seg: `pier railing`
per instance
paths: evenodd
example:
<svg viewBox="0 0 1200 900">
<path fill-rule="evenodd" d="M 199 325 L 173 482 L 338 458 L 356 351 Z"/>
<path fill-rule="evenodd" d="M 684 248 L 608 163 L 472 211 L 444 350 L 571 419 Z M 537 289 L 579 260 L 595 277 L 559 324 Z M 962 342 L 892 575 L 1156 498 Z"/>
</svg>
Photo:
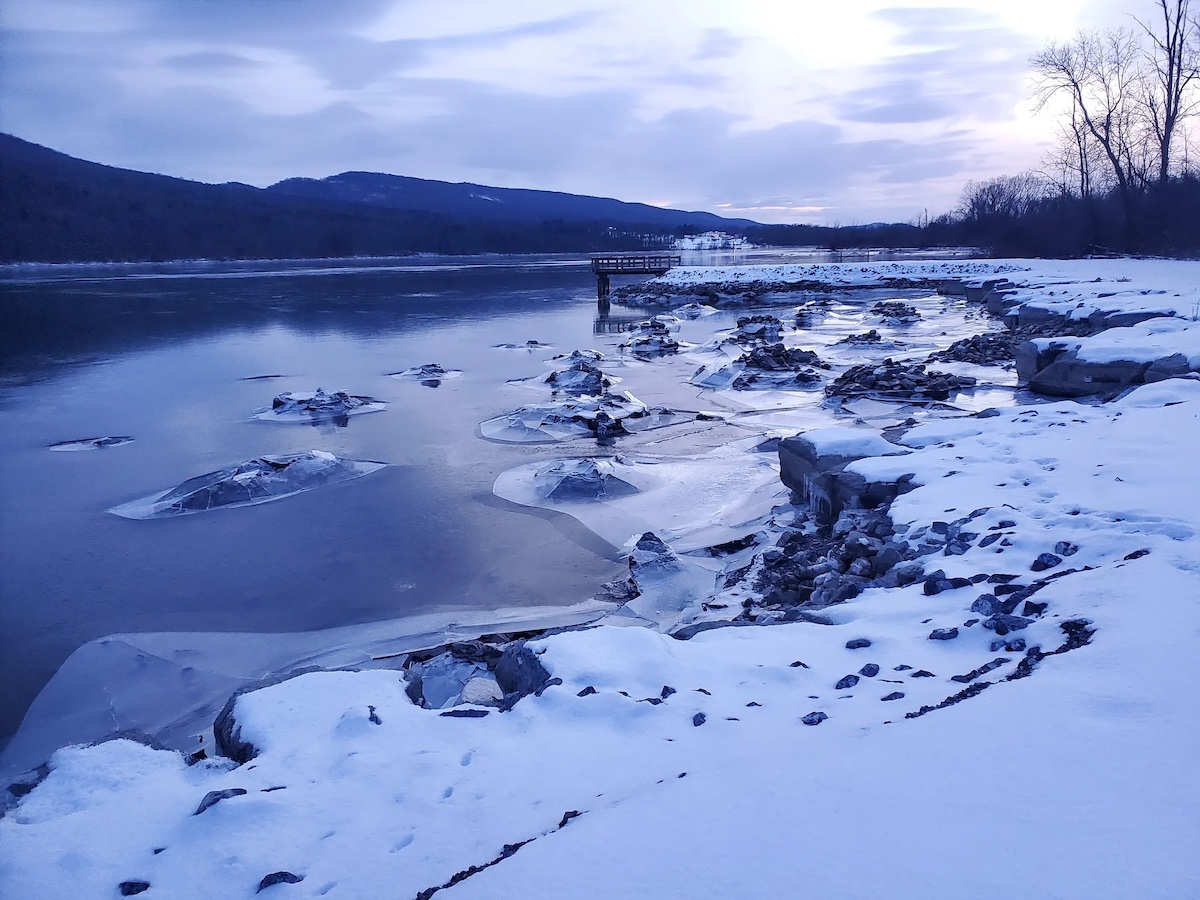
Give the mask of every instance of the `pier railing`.
<svg viewBox="0 0 1200 900">
<path fill-rule="evenodd" d="M 681 264 L 681 256 L 665 254 L 646 254 L 642 255 L 592 256 L 592 270 L 596 275 L 633 274 L 646 274 L 661 275 L 673 267 Z"/>
</svg>

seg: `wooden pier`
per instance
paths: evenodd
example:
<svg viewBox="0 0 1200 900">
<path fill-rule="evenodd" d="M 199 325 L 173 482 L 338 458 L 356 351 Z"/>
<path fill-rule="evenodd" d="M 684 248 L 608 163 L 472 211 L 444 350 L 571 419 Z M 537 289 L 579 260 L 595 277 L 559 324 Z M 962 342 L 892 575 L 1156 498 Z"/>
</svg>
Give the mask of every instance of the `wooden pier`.
<svg viewBox="0 0 1200 900">
<path fill-rule="evenodd" d="M 591 262 L 592 271 L 597 277 L 597 301 L 606 301 L 610 291 L 610 276 L 615 275 L 653 275 L 658 276 L 666 273 L 672 267 L 681 264 L 681 256 L 666 254 L 640 254 L 628 255 L 593 256 Z"/>
</svg>

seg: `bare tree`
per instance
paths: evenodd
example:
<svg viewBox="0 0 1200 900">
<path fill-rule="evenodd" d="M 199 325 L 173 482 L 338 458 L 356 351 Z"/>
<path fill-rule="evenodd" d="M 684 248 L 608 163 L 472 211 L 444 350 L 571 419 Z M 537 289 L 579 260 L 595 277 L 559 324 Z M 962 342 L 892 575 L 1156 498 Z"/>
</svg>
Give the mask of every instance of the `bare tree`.
<svg viewBox="0 0 1200 900">
<path fill-rule="evenodd" d="M 1083 123 L 1078 111 L 1072 106 L 1070 117 L 1056 125 L 1056 143 L 1043 162 L 1047 180 L 1052 181 L 1060 195 L 1073 195 L 1088 201 L 1096 191 L 1102 191 L 1111 186 L 1111 179 L 1106 177 L 1105 168 L 1106 164 L 1099 146 Z"/>
<path fill-rule="evenodd" d="M 1003 176 L 980 182 L 970 182 L 965 186 L 958 211 L 963 220 L 979 224 L 986 224 L 1005 219 L 1019 219 L 1034 212 L 1039 203 L 1050 194 L 1049 186 L 1045 179 L 1033 172 L 1025 172 L 1014 176 Z"/>
<path fill-rule="evenodd" d="M 1144 118 L 1141 102 L 1145 97 L 1142 55 L 1136 35 L 1127 29 L 1112 29 L 1101 32 L 1082 31 L 1068 44 L 1052 44 L 1030 60 L 1036 76 L 1035 96 L 1040 110 L 1064 95 L 1069 101 L 1071 112 L 1071 133 L 1075 136 L 1081 170 L 1087 167 L 1092 142 L 1098 147 L 1116 184 L 1127 216 L 1132 216 L 1134 195 L 1144 187 L 1147 179 L 1148 157 L 1144 129 L 1139 127 Z"/>
<path fill-rule="evenodd" d="M 1196 111 L 1197 105 L 1191 89 L 1200 72 L 1200 48 L 1197 41 L 1200 24 L 1189 15 L 1189 0 L 1157 0 L 1158 11 L 1161 15 L 1161 31 L 1135 18 L 1151 45 L 1145 54 L 1149 75 L 1145 83 L 1146 93 L 1144 101 L 1147 120 L 1154 137 L 1157 151 L 1158 184 L 1166 184 L 1170 174 L 1175 136 L 1181 122 Z"/>
</svg>

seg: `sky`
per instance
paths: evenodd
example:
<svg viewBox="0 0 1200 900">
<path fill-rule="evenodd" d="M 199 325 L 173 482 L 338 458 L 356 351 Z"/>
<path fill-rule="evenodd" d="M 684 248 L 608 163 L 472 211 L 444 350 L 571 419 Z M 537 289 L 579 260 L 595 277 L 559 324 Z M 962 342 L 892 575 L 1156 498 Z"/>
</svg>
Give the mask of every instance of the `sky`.
<svg viewBox="0 0 1200 900">
<path fill-rule="evenodd" d="M 0 0 L 0 130 L 99 163 L 212 182 L 237 181 L 263 186 L 290 176 L 321 177 L 352 170 L 590 194 L 772 222 L 850 225 L 915 219 L 952 210 L 966 182 L 1039 167 L 1049 145 L 1053 121 L 1033 111 L 1027 62 L 1030 54 L 1083 28 L 1133 23 L 1128 14 L 1149 15 L 1151 0 L 839 0 L 145 0 Z"/>
</svg>

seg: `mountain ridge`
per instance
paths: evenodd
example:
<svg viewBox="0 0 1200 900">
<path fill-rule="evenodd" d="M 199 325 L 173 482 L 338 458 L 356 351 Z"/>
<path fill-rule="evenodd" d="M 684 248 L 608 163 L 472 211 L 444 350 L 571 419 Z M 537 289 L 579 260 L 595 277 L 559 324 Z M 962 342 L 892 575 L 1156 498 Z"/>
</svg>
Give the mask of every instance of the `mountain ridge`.
<svg viewBox="0 0 1200 900">
<path fill-rule="evenodd" d="M 239 183 L 214 184 L 119 168 L 77 158 L 0 132 L 0 263 L 29 262 L 153 261 L 201 259 L 329 258 L 437 253 L 606 251 L 665 247 L 674 236 L 716 228 L 737 231 L 756 223 L 583 195 L 425 180 L 377 173 L 345 173 L 325 179 L 287 179 L 265 189 Z"/>
</svg>

